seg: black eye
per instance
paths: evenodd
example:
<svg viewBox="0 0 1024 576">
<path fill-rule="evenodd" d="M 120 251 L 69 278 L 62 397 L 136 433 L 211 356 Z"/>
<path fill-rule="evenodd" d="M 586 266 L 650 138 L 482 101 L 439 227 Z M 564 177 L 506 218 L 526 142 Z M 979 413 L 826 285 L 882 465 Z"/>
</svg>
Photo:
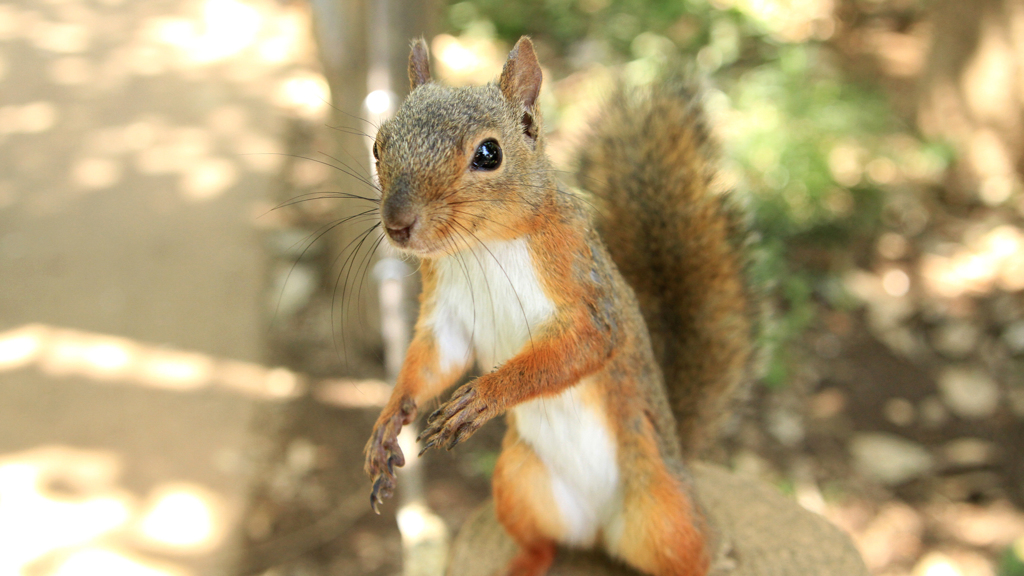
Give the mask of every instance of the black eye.
<svg viewBox="0 0 1024 576">
<path fill-rule="evenodd" d="M 378 146 L 376 142 L 375 142 L 372 148 L 372 150 L 373 156 L 375 160 L 379 161 L 379 157 Z"/>
<path fill-rule="evenodd" d="M 477 148 L 472 161 L 472 168 L 479 170 L 486 170 L 488 171 L 497 169 L 500 165 L 502 160 L 502 152 L 498 142 L 492 139 L 488 139 L 481 143 Z"/>
</svg>

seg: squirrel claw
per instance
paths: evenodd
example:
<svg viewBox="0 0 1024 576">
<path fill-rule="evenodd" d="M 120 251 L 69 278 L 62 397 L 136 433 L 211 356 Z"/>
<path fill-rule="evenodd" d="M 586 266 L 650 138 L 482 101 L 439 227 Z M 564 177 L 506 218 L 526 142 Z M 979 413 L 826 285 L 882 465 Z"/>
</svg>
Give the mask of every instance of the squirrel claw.
<svg viewBox="0 0 1024 576">
<path fill-rule="evenodd" d="M 379 507 L 383 504 L 385 499 L 389 498 L 393 495 L 396 484 L 396 477 L 392 474 L 386 472 L 382 472 L 376 476 L 371 490 L 370 501 L 371 507 L 375 513 L 379 514 Z"/>
<path fill-rule="evenodd" d="M 379 505 L 383 503 L 383 499 L 381 497 L 378 492 L 380 487 L 381 478 L 380 477 L 374 482 L 370 497 L 370 502 L 371 508 L 375 514 L 380 514 Z"/>
<path fill-rule="evenodd" d="M 431 448 L 442 446 L 449 451 L 470 436 L 495 415 L 493 410 L 481 399 L 475 388 L 470 383 L 455 392 L 449 400 L 431 415 L 425 428 L 418 436 L 418 440 L 425 442 L 420 454 Z"/>
<path fill-rule="evenodd" d="M 426 422 L 431 423 L 435 422 L 442 414 L 446 406 L 447 405 L 443 405 L 435 410 L 427 417 Z M 422 437 L 423 433 L 421 432 L 419 436 Z"/>
<path fill-rule="evenodd" d="M 395 467 L 402 467 L 405 463 L 405 458 L 397 438 L 402 426 L 411 418 L 411 414 L 414 408 L 407 409 L 405 407 L 392 416 L 380 422 L 373 432 L 365 450 L 366 454 L 365 470 L 373 479 L 373 486 L 371 492 L 371 508 L 379 514 L 379 505 L 394 493 L 396 482 Z"/>
<path fill-rule="evenodd" d="M 422 448 L 421 448 L 419 452 L 419 456 L 422 456 L 428 450 L 436 445 L 436 441 L 432 439 L 424 444 Z M 417 439 L 420 440 L 420 438 Z"/>
</svg>

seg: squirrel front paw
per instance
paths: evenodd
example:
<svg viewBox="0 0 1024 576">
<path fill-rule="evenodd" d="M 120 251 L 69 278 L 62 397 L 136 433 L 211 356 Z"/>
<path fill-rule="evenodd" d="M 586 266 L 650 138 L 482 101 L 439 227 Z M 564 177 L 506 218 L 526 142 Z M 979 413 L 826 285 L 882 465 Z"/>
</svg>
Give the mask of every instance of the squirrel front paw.
<svg viewBox="0 0 1024 576">
<path fill-rule="evenodd" d="M 395 467 L 402 467 L 405 463 L 405 458 L 398 441 L 398 435 L 404 425 L 412 421 L 415 415 L 415 403 L 407 399 L 388 417 L 382 416 L 375 426 L 370 439 L 365 449 L 366 457 L 364 468 L 366 472 L 373 480 L 370 500 L 372 509 L 379 514 L 379 506 L 386 499 L 393 495 L 396 485 Z"/>
<path fill-rule="evenodd" d="M 496 411 L 483 399 L 472 381 L 458 389 L 446 403 L 428 417 L 426 426 L 416 439 L 425 442 L 419 454 L 435 446 L 442 446 L 449 450 L 466 439 L 474 433 L 486 422 L 496 415 Z"/>
</svg>

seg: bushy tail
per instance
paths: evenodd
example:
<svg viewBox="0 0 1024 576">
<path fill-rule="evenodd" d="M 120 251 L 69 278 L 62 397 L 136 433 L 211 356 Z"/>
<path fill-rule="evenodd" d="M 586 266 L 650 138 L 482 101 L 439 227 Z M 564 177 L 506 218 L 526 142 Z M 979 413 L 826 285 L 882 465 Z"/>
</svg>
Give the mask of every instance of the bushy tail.
<svg viewBox="0 0 1024 576">
<path fill-rule="evenodd" d="M 579 185 L 594 195 L 600 208 L 596 224 L 623 276 L 636 292 L 666 384 L 684 450 L 693 455 L 714 428 L 731 391 L 747 374 L 752 348 L 752 307 L 746 280 L 745 229 L 742 217 L 717 177 L 717 153 L 709 137 L 700 103 L 681 81 L 665 81 L 641 89 L 619 89 L 606 105 L 579 151 Z"/>
</svg>

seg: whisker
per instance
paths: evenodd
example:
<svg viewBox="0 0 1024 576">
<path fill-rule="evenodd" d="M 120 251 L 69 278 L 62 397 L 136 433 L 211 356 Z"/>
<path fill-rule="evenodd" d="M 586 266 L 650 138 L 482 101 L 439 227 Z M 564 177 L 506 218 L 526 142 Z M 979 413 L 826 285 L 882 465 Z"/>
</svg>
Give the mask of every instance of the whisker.
<svg viewBox="0 0 1024 576">
<path fill-rule="evenodd" d="M 511 227 L 501 223 L 494 220 L 489 219 L 481 215 L 473 213 L 460 210 L 453 209 L 450 211 L 456 214 L 461 214 L 476 218 L 486 222 L 492 223 L 505 228 L 514 232 L 518 232 L 517 230 Z"/>
<path fill-rule="evenodd" d="M 441 239 L 452 251 L 451 257 L 456 258 L 462 270 L 468 286 L 470 287 L 470 294 L 472 310 L 472 327 L 469 341 L 472 348 L 475 339 L 477 312 L 475 297 L 475 292 L 472 288 L 472 280 L 465 262 L 458 247 L 450 236 L 446 232 L 451 230 L 449 221 L 441 221 Z M 434 217 L 433 221 L 439 221 L 439 217 Z M 467 354 L 471 354 L 468 349 Z"/>
<path fill-rule="evenodd" d="M 373 141 L 374 137 L 368 134 L 357 129 L 345 126 L 338 126 L 324 125 L 328 128 L 340 132 L 351 135 L 358 136 L 363 136 Z"/>
<path fill-rule="evenodd" d="M 351 157 L 353 161 L 357 163 L 362 170 L 367 173 L 366 178 L 359 178 L 365 183 L 370 183 L 372 180 L 372 175 L 370 175 L 367 168 L 361 165 L 357 159 L 350 153 L 346 150 L 342 150 Z M 354 173 L 356 169 L 340 159 L 318 150 L 318 153 L 337 162 Z M 376 189 L 377 187 L 374 183 L 373 187 Z"/>
<path fill-rule="evenodd" d="M 494 332 L 497 333 L 497 325 L 498 319 L 494 301 L 495 295 L 489 283 L 489 279 L 485 269 L 479 256 L 463 235 L 457 230 L 451 227 L 451 231 L 466 245 L 466 251 L 473 255 L 477 262 L 485 283 L 486 292 L 490 303 L 492 321 Z M 492 341 L 492 358 L 497 357 L 497 340 Z M 468 229 L 454 218 L 448 221 L 453 225 L 458 226 L 468 231 Z"/>
<path fill-rule="evenodd" d="M 332 199 L 345 199 L 362 200 L 370 202 L 377 206 L 379 202 L 373 199 L 352 195 L 345 195 L 337 193 L 314 192 L 302 196 L 312 196 L 308 198 L 295 197 L 268 210 L 256 218 L 261 218 L 277 210 L 304 202 L 315 200 Z"/>
<path fill-rule="evenodd" d="M 521 299 L 515 286 L 507 272 L 501 263 L 490 249 L 471 231 L 464 228 L 468 234 L 476 240 L 478 244 L 484 248 L 492 257 L 505 276 L 516 298 L 524 318 L 532 347 L 535 345 L 532 337 L 532 330 L 529 324 L 529 319 L 526 313 Z"/>
<path fill-rule="evenodd" d="M 343 301 L 351 270 L 350 266 L 366 238 L 381 225 L 379 221 L 368 229 L 358 234 L 342 248 L 331 267 L 344 256 L 335 283 L 335 287 L 332 291 L 330 318 L 332 326 L 332 339 L 336 354 L 338 349 L 337 332 L 334 328 L 335 313 L 338 295 L 338 287 L 341 287 Z M 346 334 L 342 329 L 342 349 L 344 353 L 344 362 L 348 363 Z M 343 309 L 339 319 L 343 324 L 345 318 Z M 344 274 L 345 280 L 341 281 Z"/>
<path fill-rule="evenodd" d="M 368 124 L 375 129 L 379 129 L 379 127 L 372 122 L 364 118 L 352 114 L 344 111 L 339 108 L 326 99 L 320 98 L 323 102 L 336 111 L 340 113 L 355 119 L 359 120 Z"/>
<path fill-rule="evenodd" d="M 319 239 L 337 227 L 362 216 L 366 216 L 376 210 L 370 210 L 365 212 L 331 222 L 320 227 L 304 239 L 292 244 L 289 248 L 289 250 L 307 241 L 310 236 L 315 236 L 295 259 L 285 277 L 275 308 L 274 317 L 276 317 L 279 312 L 284 292 L 284 287 L 288 282 L 296 267 L 301 262 L 305 255 Z"/>
<path fill-rule="evenodd" d="M 588 200 L 580 195 L 572 192 L 561 190 L 557 185 L 553 186 L 548 186 L 525 184 L 517 184 L 520 186 L 550 191 L 563 195 L 573 200 L 579 200 L 589 205 L 593 209 L 597 211 L 598 207 Z"/>
<path fill-rule="evenodd" d="M 384 237 L 383 232 L 373 243 L 362 260 L 361 273 L 357 268 L 357 273 L 356 277 L 360 280 L 357 289 L 356 302 L 362 302 L 362 292 L 366 282 L 366 276 L 369 271 L 369 267 L 373 261 L 373 257 L 380 244 Z"/>
<path fill-rule="evenodd" d="M 365 179 L 358 174 L 349 169 L 343 168 L 321 160 L 309 157 L 299 155 L 284 153 L 267 152 L 265 153 L 251 153 L 254 154 L 258 154 L 275 155 L 305 160 L 318 163 L 339 171 L 350 176 L 365 185 L 379 192 L 381 192 L 380 188 L 375 184 Z"/>
<path fill-rule="evenodd" d="M 370 197 L 360 196 L 355 194 L 334 190 L 321 190 L 323 191 L 313 192 L 309 194 L 319 194 L 326 193 L 342 195 L 349 197 L 361 199 L 369 201 L 379 205 L 380 201 L 380 197 Z"/>
</svg>

